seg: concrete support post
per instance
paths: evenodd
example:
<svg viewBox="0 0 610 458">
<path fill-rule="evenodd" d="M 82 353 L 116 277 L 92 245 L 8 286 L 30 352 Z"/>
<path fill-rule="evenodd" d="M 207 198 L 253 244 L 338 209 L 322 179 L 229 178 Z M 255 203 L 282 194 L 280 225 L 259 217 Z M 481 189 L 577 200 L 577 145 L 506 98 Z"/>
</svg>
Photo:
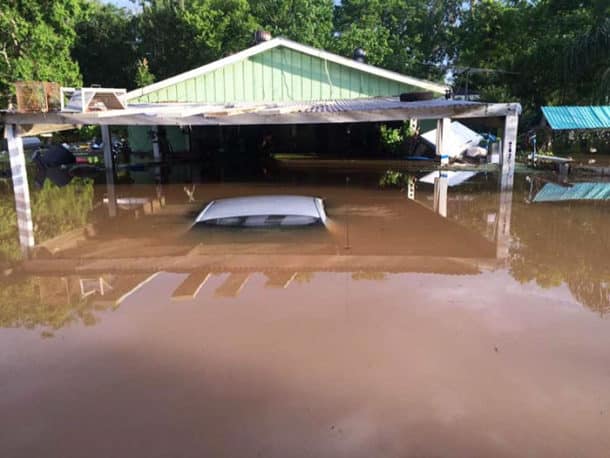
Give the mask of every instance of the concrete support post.
<svg viewBox="0 0 610 458">
<path fill-rule="evenodd" d="M 23 256 L 27 258 L 35 243 L 28 181 L 26 163 L 22 139 L 17 133 L 16 126 L 10 125 L 5 125 L 4 132 L 8 147 L 14 195 L 17 218 L 19 240 Z"/>
<path fill-rule="evenodd" d="M 115 217 L 117 213 L 116 206 L 116 199 L 114 179 L 114 163 L 112 155 L 112 148 L 110 131 L 108 125 L 100 125 L 101 129 L 104 152 L 104 159 L 106 174 L 107 193 L 108 205 L 108 212 L 110 217 Z"/>
<path fill-rule="evenodd" d="M 500 178 L 501 190 L 511 190 L 513 186 L 517 138 L 518 122 L 518 113 L 515 107 L 513 111 L 506 116 L 502 142 L 502 150 L 500 156 Z"/>
<path fill-rule="evenodd" d="M 434 183 L 434 198 L 433 200 L 434 212 L 438 214 L 443 217 L 447 217 L 447 205 L 448 185 L 448 181 L 447 177 L 442 176 L 435 178 Z"/>
<path fill-rule="evenodd" d="M 450 134 L 450 126 L 451 122 L 450 118 L 437 119 L 436 139 L 437 155 L 440 156 L 441 166 L 448 165 L 449 163 L 449 158 L 447 148 L 447 139 Z"/>
</svg>

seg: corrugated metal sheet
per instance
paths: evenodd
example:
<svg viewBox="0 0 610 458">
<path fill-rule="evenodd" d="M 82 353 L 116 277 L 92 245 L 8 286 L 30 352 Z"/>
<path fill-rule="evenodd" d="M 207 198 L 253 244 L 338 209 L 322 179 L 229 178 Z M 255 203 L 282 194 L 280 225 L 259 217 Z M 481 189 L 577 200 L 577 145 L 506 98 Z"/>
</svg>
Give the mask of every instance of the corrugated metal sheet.
<svg viewBox="0 0 610 458">
<path fill-rule="evenodd" d="M 610 106 L 547 106 L 542 108 L 544 115 L 552 129 L 558 130 L 595 129 L 610 129 Z"/>
<path fill-rule="evenodd" d="M 446 140 L 446 153 L 451 157 L 456 157 L 462 154 L 470 146 L 478 146 L 483 139 L 483 137 L 479 134 L 458 121 L 453 121 L 450 126 L 451 128 L 447 139 Z M 436 147 L 436 140 L 437 130 L 433 129 L 422 134 L 421 137 L 435 147 Z"/>
<path fill-rule="evenodd" d="M 550 202 L 580 200 L 610 200 L 610 183 L 596 183 L 577 183 L 570 186 L 563 186 L 553 183 L 548 183 L 544 185 L 534 198 L 532 202 Z"/>
<path fill-rule="evenodd" d="M 212 71 L 177 83 L 142 96 L 130 102 L 135 103 L 224 103 L 247 102 L 277 102 L 335 100 L 398 95 L 403 92 L 416 91 L 420 89 L 338 64 L 280 46 Z"/>
</svg>

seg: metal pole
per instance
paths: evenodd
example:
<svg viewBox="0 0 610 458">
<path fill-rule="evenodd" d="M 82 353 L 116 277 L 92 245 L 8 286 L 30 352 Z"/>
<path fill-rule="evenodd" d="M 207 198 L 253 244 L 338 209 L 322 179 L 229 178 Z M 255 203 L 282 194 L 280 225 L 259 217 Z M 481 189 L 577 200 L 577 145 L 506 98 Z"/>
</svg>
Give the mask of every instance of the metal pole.
<svg viewBox="0 0 610 458">
<path fill-rule="evenodd" d="M 110 217 L 115 217 L 117 213 L 116 206 L 116 200 L 114 178 L 114 163 L 112 155 L 112 149 L 110 131 L 108 125 L 100 125 L 101 129 L 104 152 L 104 159 L 106 176 L 108 207 L 108 212 Z"/>
<path fill-rule="evenodd" d="M 35 244 L 31 206 L 26 163 L 22 139 L 17 133 L 15 125 L 5 125 L 5 137 L 7 141 L 9 154 L 17 220 L 19 239 L 23 257 L 27 258 Z"/>
</svg>

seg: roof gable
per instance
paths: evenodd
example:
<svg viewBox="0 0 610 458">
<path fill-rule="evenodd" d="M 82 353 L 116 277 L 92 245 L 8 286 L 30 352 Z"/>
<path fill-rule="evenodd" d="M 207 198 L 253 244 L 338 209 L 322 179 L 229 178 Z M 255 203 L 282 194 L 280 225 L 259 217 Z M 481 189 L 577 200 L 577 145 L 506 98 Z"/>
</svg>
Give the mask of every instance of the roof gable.
<svg viewBox="0 0 610 458">
<path fill-rule="evenodd" d="M 201 67 L 127 93 L 126 100 L 137 103 L 169 103 L 173 102 L 192 103 L 274 102 L 326 100 L 398 95 L 403 92 L 422 90 L 444 93 L 446 86 L 413 78 L 349 59 L 324 51 L 281 38 L 276 38 Z"/>
</svg>

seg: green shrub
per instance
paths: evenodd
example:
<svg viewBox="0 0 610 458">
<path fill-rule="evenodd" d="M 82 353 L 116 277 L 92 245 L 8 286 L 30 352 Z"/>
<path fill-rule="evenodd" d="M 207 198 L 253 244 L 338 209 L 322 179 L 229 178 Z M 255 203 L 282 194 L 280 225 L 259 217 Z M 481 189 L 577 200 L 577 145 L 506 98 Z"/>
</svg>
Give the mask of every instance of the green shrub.
<svg viewBox="0 0 610 458">
<path fill-rule="evenodd" d="M 382 145 L 387 151 L 393 154 L 397 154 L 401 152 L 401 150 L 404 145 L 406 140 L 416 135 L 416 130 L 411 127 L 410 121 L 405 121 L 400 128 L 390 128 L 385 125 L 381 125 L 380 130 L 380 137 Z"/>
<path fill-rule="evenodd" d="M 84 226 L 87 222 L 93 203 L 93 182 L 89 179 L 74 178 L 70 184 L 60 188 L 48 180 L 46 180 L 42 189 L 31 191 L 31 204 L 35 238 L 38 243 L 70 230 Z M 0 198 L 0 261 L 9 262 L 19 259 L 21 253 L 18 238 L 17 220 L 13 193 L 5 193 Z"/>
<path fill-rule="evenodd" d="M 402 172 L 391 170 L 387 170 L 384 174 L 379 181 L 379 186 L 383 188 L 387 188 L 391 187 L 403 189 L 407 187 L 410 179 L 410 176 Z"/>
</svg>

